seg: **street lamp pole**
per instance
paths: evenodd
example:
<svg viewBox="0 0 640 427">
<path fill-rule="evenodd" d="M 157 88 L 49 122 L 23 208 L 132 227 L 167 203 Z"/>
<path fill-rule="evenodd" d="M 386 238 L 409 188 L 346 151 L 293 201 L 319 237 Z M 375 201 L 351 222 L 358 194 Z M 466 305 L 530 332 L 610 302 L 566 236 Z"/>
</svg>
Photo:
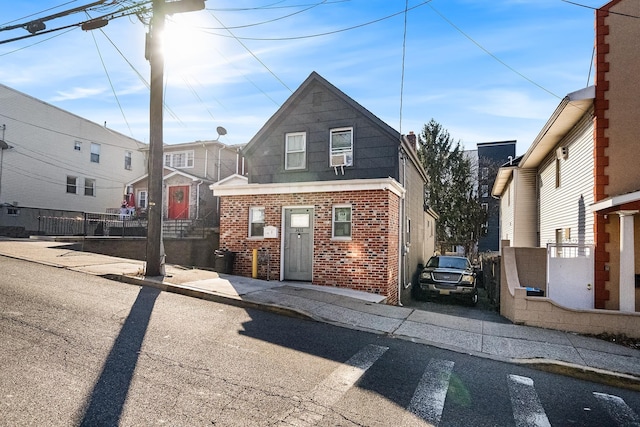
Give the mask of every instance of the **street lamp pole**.
<svg viewBox="0 0 640 427">
<path fill-rule="evenodd" d="M 150 129 L 148 169 L 148 193 L 149 197 L 147 211 L 148 228 L 147 233 L 146 264 L 145 276 L 164 276 L 162 232 L 163 194 L 163 97 L 164 59 L 160 39 L 164 29 L 165 21 L 164 0 L 153 0 L 153 9 L 147 41 L 147 53 L 150 66 Z"/>
</svg>

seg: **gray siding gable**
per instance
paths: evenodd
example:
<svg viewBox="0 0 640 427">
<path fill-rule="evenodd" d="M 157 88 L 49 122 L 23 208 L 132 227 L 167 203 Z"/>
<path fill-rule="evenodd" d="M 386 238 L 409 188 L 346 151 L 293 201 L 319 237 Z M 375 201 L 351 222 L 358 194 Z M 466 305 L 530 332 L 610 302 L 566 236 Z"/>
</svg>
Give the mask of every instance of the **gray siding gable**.
<svg viewBox="0 0 640 427">
<path fill-rule="evenodd" d="M 249 165 L 249 183 L 304 182 L 343 179 L 393 178 L 399 180 L 399 160 L 400 134 L 374 115 L 316 73 L 314 71 L 273 116 L 266 123 L 243 150 Z M 329 129 L 353 127 L 353 166 L 345 167 L 343 176 L 341 168 L 337 170 L 329 166 Z M 304 170 L 284 170 L 285 152 L 285 135 L 291 132 L 304 132 L 306 136 L 306 162 Z"/>
</svg>

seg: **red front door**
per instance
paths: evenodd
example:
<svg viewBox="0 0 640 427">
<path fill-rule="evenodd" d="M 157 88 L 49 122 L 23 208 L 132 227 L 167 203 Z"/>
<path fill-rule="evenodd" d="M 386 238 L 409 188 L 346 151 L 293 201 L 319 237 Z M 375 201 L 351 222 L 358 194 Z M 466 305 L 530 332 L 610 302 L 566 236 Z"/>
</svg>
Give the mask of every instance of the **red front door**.
<svg viewBox="0 0 640 427">
<path fill-rule="evenodd" d="M 189 215 L 188 209 L 189 205 L 189 186 L 173 186 L 168 188 L 168 196 L 169 200 L 168 205 L 168 215 L 169 219 L 188 219 Z"/>
</svg>

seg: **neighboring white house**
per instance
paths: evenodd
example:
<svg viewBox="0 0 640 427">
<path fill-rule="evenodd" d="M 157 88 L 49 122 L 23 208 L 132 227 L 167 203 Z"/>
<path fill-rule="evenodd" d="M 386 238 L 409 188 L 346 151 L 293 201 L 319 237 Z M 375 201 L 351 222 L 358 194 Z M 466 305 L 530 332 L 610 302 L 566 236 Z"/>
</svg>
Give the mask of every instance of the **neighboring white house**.
<svg viewBox="0 0 640 427">
<path fill-rule="evenodd" d="M 500 197 L 500 240 L 509 240 L 512 247 L 544 247 L 550 243 L 594 244 L 593 226 L 594 222 L 588 208 L 593 202 L 593 105 L 595 90 L 593 86 L 570 94 L 562 101 L 526 153 L 511 164 L 500 168 L 492 193 L 496 197 Z"/>
<path fill-rule="evenodd" d="M 0 225 L 14 225 L 19 223 L 20 208 L 25 207 L 73 211 L 105 213 L 108 208 L 117 208 L 122 203 L 126 183 L 146 172 L 145 154 L 140 150 L 145 144 L 8 87 L 0 84 L 0 179 Z"/>
</svg>

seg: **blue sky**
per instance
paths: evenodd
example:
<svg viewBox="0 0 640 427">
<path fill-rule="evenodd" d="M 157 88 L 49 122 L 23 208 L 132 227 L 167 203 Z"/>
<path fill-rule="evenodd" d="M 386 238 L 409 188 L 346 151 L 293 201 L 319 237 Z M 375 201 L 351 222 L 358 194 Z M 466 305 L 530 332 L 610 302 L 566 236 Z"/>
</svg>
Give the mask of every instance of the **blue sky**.
<svg viewBox="0 0 640 427">
<path fill-rule="evenodd" d="M 517 154 L 524 153 L 564 96 L 593 83 L 592 65 L 594 9 L 607 3 L 603 0 L 577 0 L 578 5 L 560 0 L 243 0 L 207 0 L 205 10 L 167 17 L 168 32 L 165 65 L 165 88 L 164 139 L 167 144 L 215 139 L 220 125 L 229 132 L 219 140 L 229 145 L 246 143 L 313 70 L 317 72 L 401 133 L 419 132 L 430 119 L 435 119 L 469 150 L 479 142 L 517 140 Z M 147 143 L 149 138 L 149 65 L 144 56 L 146 26 L 135 15 L 111 20 L 108 26 L 90 32 L 74 28 L 0 44 L 0 82 L 27 94 Z M 92 0 L 37 0 L 6 3 L 0 29 L 95 2 Z M 46 22 L 47 30 L 86 21 L 86 14 L 78 13 Z M 0 31 L 0 41 L 30 34 L 24 28 Z M 90 12 L 92 18 L 117 9 L 112 6 Z"/>
</svg>

